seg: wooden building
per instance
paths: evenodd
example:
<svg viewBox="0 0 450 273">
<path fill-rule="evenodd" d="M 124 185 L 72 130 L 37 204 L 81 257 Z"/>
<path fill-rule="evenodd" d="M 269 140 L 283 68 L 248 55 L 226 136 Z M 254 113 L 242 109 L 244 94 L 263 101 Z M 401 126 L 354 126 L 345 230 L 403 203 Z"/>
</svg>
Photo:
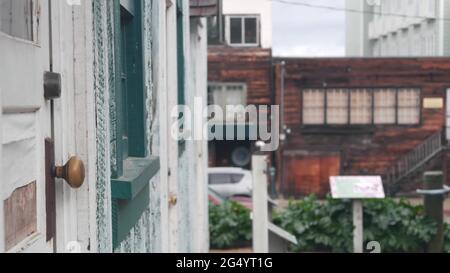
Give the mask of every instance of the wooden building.
<svg viewBox="0 0 450 273">
<path fill-rule="evenodd" d="M 223 46 L 209 46 L 208 59 L 209 104 L 223 105 L 223 109 L 227 105 L 237 103 L 245 106 L 250 105 L 265 105 L 270 106 L 273 100 L 272 71 L 272 55 L 270 49 L 256 48 L 238 48 Z M 227 166 L 250 167 L 250 154 L 254 141 L 247 140 L 237 141 L 223 141 L 215 140 L 209 143 L 210 159 L 210 166 L 214 166 L 223 167 Z M 251 126 L 257 126 L 248 122 L 237 126 L 245 126 L 248 131 Z M 218 92 L 226 92 L 222 98 L 218 96 Z M 227 129 L 227 120 L 224 120 L 225 130 Z"/>
<path fill-rule="evenodd" d="M 338 175 L 381 175 L 388 193 L 408 192 L 417 189 L 417 180 L 424 170 L 445 168 L 446 118 L 447 95 L 450 85 L 450 60 L 446 58 L 395 58 L 367 59 L 345 58 L 299 59 L 276 59 L 275 77 L 277 104 L 281 104 L 282 97 L 284 93 L 284 120 L 287 138 L 277 153 L 278 177 L 278 189 L 286 196 L 302 196 L 314 193 L 323 196 L 329 193 L 329 176 Z M 285 62 L 284 92 L 282 90 L 282 61 Z"/>
<path fill-rule="evenodd" d="M 269 106 L 273 104 L 272 38 L 272 10 L 270 2 L 259 0 L 218 0 L 219 7 L 216 16 L 208 18 L 208 37 L 209 41 L 208 54 L 208 105 L 218 105 L 225 111 L 227 106 L 259 106 L 264 105 Z M 234 115 L 225 115 L 222 120 L 212 120 L 213 126 L 223 126 L 225 134 L 231 130 L 236 131 L 240 129 L 245 130 L 247 136 L 241 140 L 214 140 L 209 143 L 210 167 L 239 167 L 250 168 L 251 152 L 255 142 L 255 134 L 250 133 L 257 128 L 257 122 L 247 119 L 236 122 Z M 247 114 L 243 111 L 237 111 L 236 116 L 243 116 Z"/>
</svg>

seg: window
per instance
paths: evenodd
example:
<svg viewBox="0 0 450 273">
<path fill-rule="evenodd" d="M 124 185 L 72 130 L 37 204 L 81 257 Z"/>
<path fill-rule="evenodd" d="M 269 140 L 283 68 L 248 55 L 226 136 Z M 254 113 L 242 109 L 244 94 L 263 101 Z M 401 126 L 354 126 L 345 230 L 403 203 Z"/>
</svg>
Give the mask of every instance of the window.
<svg viewBox="0 0 450 273">
<path fill-rule="evenodd" d="M 344 89 L 307 89 L 303 90 L 303 125 L 392 125 L 396 124 L 403 125 L 412 125 L 420 123 L 420 90 L 411 88 L 402 88 L 398 89 L 392 88 L 369 89 L 365 88 L 357 89 Z"/>
<path fill-rule="evenodd" d="M 212 185 L 218 185 L 235 184 L 239 183 L 244 177 L 244 175 L 242 174 L 219 173 L 218 173 L 214 174 L 209 174 L 209 184 Z"/>
<path fill-rule="evenodd" d="M 325 90 L 315 89 L 313 90 L 305 90 L 303 93 L 303 123 L 307 125 L 310 124 L 325 124 L 325 113 L 324 109 L 325 103 Z"/>
<path fill-rule="evenodd" d="M 327 91 L 327 124 L 347 124 L 349 119 L 348 114 L 349 101 L 348 96 L 348 90 L 342 89 L 331 89 Z"/>
<path fill-rule="evenodd" d="M 418 90 L 414 89 L 400 89 L 398 92 L 398 124 L 415 124 L 419 123 L 420 117 L 420 95 Z"/>
<path fill-rule="evenodd" d="M 224 115 L 226 114 L 224 121 L 234 122 L 237 117 L 237 120 L 241 120 L 245 119 L 245 111 L 240 112 L 236 113 L 227 113 L 227 106 L 244 106 L 244 109 L 247 104 L 247 91 L 246 84 L 240 83 L 218 83 L 216 84 L 210 84 L 208 94 L 209 101 L 209 105 L 215 105 L 220 106 L 222 110 Z M 215 117 L 216 119 L 221 117 Z"/>
<path fill-rule="evenodd" d="M 395 124 L 396 120 L 396 94 L 395 89 L 379 89 L 374 91 L 374 120 L 375 124 Z"/>
<path fill-rule="evenodd" d="M 243 27 L 243 23 L 242 18 L 230 18 L 230 43 L 233 44 L 242 44 L 243 42 L 243 34 L 242 36 L 243 30 L 242 32 Z"/>
<path fill-rule="evenodd" d="M 369 124 L 372 122 L 372 95 L 369 89 L 361 89 L 359 90 L 355 90 L 349 93 L 351 98 L 350 101 L 351 105 L 350 118 L 350 123 L 353 124 L 362 124 L 360 125 Z"/>
<path fill-rule="evenodd" d="M 208 44 L 213 45 L 221 44 L 223 41 L 223 18 L 220 12 L 220 10 L 216 16 L 211 16 L 206 19 L 207 20 L 208 30 Z"/>
<path fill-rule="evenodd" d="M 0 0 L 0 31 L 9 35 L 23 39 L 28 40 L 33 40 L 33 0 Z"/>
<path fill-rule="evenodd" d="M 227 16 L 228 28 L 228 41 L 230 45 L 241 46 L 258 46 L 259 42 L 259 16 Z"/>
<path fill-rule="evenodd" d="M 129 157 L 145 157 L 145 144 L 144 97 L 143 58 L 142 38 L 140 12 L 139 8 L 140 4 L 133 1 L 120 1 L 120 10 L 117 11 L 117 27 L 116 46 L 116 75 L 120 75 L 120 82 L 117 82 L 116 88 L 117 92 L 115 96 L 117 116 L 118 118 L 116 128 L 118 139 L 117 147 L 118 159 L 118 164 Z M 121 168 L 119 167 L 119 173 Z"/>
</svg>

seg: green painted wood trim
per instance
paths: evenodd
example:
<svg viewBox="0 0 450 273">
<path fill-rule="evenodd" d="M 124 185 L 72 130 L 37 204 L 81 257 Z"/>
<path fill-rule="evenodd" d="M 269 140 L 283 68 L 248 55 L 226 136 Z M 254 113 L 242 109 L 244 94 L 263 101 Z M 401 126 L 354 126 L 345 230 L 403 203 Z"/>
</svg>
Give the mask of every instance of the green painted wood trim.
<svg viewBox="0 0 450 273">
<path fill-rule="evenodd" d="M 127 55 L 127 74 L 128 76 L 127 85 L 128 131 L 128 151 L 130 157 L 145 157 L 146 155 L 145 143 L 146 135 L 145 101 L 146 101 L 144 89 L 144 64 L 143 41 L 143 18 L 142 14 L 143 6 L 143 1 L 139 0 L 134 0 L 135 4 L 135 14 L 133 19 L 127 27 Z"/>
<path fill-rule="evenodd" d="M 115 149 L 115 154 L 116 168 L 112 168 L 112 177 L 120 177 L 123 173 L 123 166 L 122 162 L 124 157 L 122 148 L 123 146 L 122 139 L 123 121 L 120 113 L 123 113 L 123 108 L 121 92 L 122 88 L 121 75 L 122 54 L 121 45 L 121 11 L 120 0 L 113 0 L 113 14 L 114 28 L 113 26 L 114 34 L 114 86 L 113 97 L 111 98 L 110 111 L 115 111 L 114 113 L 110 113 L 111 119 L 111 126 L 114 131 L 115 137 L 113 140 L 113 144 Z"/>
<path fill-rule="evenodd" d="M 154 157 L 149 159 L 135 158 L 129 158 L 124 161 L 124 169 L 123 176 L 119 178 L 111 180 L 111 184 L 112 198 L 122 200 L 132 200 L 147 186 L 152 178 L 159 172 L 160 168 L 160 161 L 158 157 Z"/>
<path fill-rule="evenodd" d="M 183 157 L 181 156 L 185 153 L 186 149 L 186 140 L 180 140 L 178 144 L 179 148 L 178 146 L 178 151 L 179 157 Z"/>
<path fill-rule="evenodd" d="M 132 200 L 121 200 L 113 199 L 112 206 L 112 213 L 113 225 L 112 230 L 113 236 L 113 249 L 116 249 L 120 244 L 120 243 L 126 239 L 130 232 L 136 225 L 149 205 L 150 199 L 150 186 L 149 184 Z"/>
</svg>

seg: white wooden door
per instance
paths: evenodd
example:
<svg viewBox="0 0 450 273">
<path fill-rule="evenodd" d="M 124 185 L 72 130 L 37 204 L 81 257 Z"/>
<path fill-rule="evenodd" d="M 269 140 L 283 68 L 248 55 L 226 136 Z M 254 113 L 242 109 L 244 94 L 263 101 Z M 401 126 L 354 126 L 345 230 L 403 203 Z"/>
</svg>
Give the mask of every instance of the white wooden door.
<svg viewBox="0 0 450 273">
<path fill-rule="evenodd" d="M 47 240 L 47 231 L 45 157 L 45 138 L 52 138 L 52 119 L 50 102 L 44 98 L 44 71 L 51 71 L 49 12 L 49 0 L 0 0 L 0 88 L 2 96 L 2 150 L 1 156 L 2 164 L 2 176 L 0 181 L 1 191 L 0 222 L 4 227 L 0 232 L 0 252 L 54 252 L 54 239 Z"/>
</svg>

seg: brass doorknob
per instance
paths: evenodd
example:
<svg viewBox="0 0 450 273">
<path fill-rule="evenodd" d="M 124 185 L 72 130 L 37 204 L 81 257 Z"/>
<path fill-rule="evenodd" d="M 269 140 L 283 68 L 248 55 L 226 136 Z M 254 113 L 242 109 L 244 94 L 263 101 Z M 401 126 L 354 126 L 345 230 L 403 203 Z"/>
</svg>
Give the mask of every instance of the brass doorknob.
<svg viewBox="0 0 450 273">
<path fill-rule="evenodd" d="M 74 156 L 63 166 L 56 167 L 55 173 L 57 178 L 61 178 L 65 180 L 70 186 L 71 187 L 76 189 L 80 188 L 83 184 L 85 179 L 85 169 L 83 161 L 78 157 Z"/>
</svg>

